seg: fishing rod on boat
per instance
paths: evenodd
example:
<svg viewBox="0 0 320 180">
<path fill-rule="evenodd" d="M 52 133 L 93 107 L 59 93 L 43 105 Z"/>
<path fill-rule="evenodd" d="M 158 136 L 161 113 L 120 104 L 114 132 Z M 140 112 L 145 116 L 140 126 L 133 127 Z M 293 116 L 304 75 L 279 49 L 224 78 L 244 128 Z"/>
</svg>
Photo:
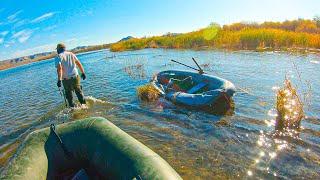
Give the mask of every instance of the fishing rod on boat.
<svg viewBox="0 0 320 180">
<path fill-rule="evenodd" d="M 197 71 L 201 74 L 200 72 L 201 70 L 203 75 L 203 73 L 202 69 L 200 70 L 190 66 L 174 60 L 171 60 L 171 61 L 179 64 L 187 67 Z"/>
<path fill-rule="evenodd" d="M 60 93 L 61 97 L 63 97 L 65 103 L 65 107 L 68 107 L 66 99 L 64 92 L 65 91 L 62 91 L 60 87 L 58 88 Z"/>
<path fill-rule="evenodd" d="M 205 72 L 203 70 L 194 58 L 192 56 L 192 59 L 195 63 L 199 69 L 198 72 L 199 70 L 199 74 L 203 74 Z"/>
<path fill-rule="evenodd" d="M 192 59 L 199 68 L 200 69 L 197 69 L 188 65 L 182 63 L 174 60 L 171 60 L 171 61 L 187 67 L 197 71 L 201 74 L 204 74 L 205 73 L 200 66 L 193 57 Z M 238 86 L 237 87 L 238 89 L 247 94 L 255 96 L 257 96 L 253 94 L 242 88 Z M 219 75 L 217 72 L 213 71 L 208 71 L 210 72 L 217 73 L 215 74 Z"/>
</svg>

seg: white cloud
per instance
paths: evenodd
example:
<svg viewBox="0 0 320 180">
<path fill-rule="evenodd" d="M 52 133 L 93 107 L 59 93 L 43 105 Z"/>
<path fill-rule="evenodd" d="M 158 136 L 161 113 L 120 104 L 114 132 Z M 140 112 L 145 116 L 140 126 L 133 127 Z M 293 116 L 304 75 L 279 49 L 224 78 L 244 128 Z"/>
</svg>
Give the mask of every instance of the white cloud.
<svg viewBox="0 0 320 180">
<path fill-rule="evenodd" d="M 28 23 L 28 20 L 24 19 L 22 20 L 21 20 L 14 24 L 13 27 L 16 28 L 24 25 Z"/>
<path fill-rule="evenodd" d="M 86 36 L 78 38 L 75 37 L 71 38 L 61 41 L 61 42 L 65 42 L 67 44 L 67 48 L 70 49 L 74 47 L 76 47 L 80 45 L 85 44 L 86 40 L 90 39 Z"/>
<path fill-rule="evenodd" d="M 21 10 L 18 11 L 8 16 L 7 19 L 9 23 L 13 23 L 17 21 L 18 21 L 18 20 L 17 16 L 23 11 Z"/>
<path fill-rule="evenodd" d="M 56 44 L 45 44 L 43 45 L 27 49 L 21 50 L 19 50 L 13 53 L 13 57 L 19 57 L 29 55 L 45 52 L 50 52 L 55 50 L 56 46 Z"/>
<path fill-rule="evenodd" d="M 18 32 L 13 34 L 12 37 L 13 39 L 17 39 L 20 43 L 23 43 L 28 40 L 31 36 L 33 32 L 33 31 L 29 29 L 26 29 L 22 30 Z"/>
<path fill-rule="evenodd" d="M 26 35 L 19 37 L 18 40 L 21 44 L 22 43 L 26 41 L 30 38 L 30 35 Z"/>
<path fill-rule="evenodd" d="M 85 10 L 79 14 L 82 16 L 92 16 L 94 12 L 93 11 L 92 9 L 88 9 L 90 10 Z"/>
<path fill-rule="evenodd" d="M 8 31 L 2 31 L 1 33 L 0 31 L 0 35 L 4 37 L 5 36 L 10 32 Z"/>
<path fill-rule="evenodd" d="M 56 25 L 51 25 L 53 26 L 49 26 L 43 29 L 45 31 L 49 31 L 56 28 L 58 26 Z"/>
<path fill-rule="evenodd" d="M 3 31 L 1 32 L 0 33 L 0 44 L 3 44 L 4 42 L 4 40 L 5 36 L 10 32 L 8 31 Z"/>
<path fill-rule="evenodd" d="M 65 40 L 66 43 L 70 43 L 78 41 L 78 39 L 76 38 L 72 38 Z"/>
<path fill-rule="evenodd" d="M 13 45 L 14 43 L 15 45 L 15 40 L 13 39 L 10 40 L 5 42 L 4 46 L 7 47 L 9 47 Z"/>
<path fill-rule="evenodd" d="M 46 13 L 32 20 L 31 22 L 34 23 L 40 22 L 45 20 L 48 19 L 56 14 L 56 12 L 48 12 L 50 13 Z"/>
</svg>

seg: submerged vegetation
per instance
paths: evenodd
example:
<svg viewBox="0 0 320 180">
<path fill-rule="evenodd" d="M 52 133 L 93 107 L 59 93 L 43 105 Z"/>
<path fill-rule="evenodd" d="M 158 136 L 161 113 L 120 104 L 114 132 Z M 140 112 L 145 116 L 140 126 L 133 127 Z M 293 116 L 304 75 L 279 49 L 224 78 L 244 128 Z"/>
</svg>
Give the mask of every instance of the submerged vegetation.
<svg viewBox="0 0 320 180">
<path fill-rule="evenodd" d="M 302 50 L 315 50 L 320 49 L 320 17 L 317 17 L 312 20 L 308 20 L 300 19 L 291 21 L 277 22 L 265 22 L 261 24 L 255 23 L 233 23 L 235 24 L 221 26 L 215 23 L 213 23 L 208 27 L 195 31 L 183 34 L 175 34 L 171 33 L 161 36 L 138 38 L 132 38 L 128 40 L 115 43 L 110 46 L 111 51 L 137 50 L 147 48 L 162 48 L 185 49 L 220 48 L 234 50 L 256 50 L 260 51 L 267 50 L 281 50 L 285 51 Z"/>
<path fill-rule="evenodd" d="M 136 64 L 134 65 L 129 65 L 124 67 L 123 70 L 125 72 L 133 79 L 142 79 L 146 78 L 146 73 L 144 68 L 144 64 Z"/>
</svg>

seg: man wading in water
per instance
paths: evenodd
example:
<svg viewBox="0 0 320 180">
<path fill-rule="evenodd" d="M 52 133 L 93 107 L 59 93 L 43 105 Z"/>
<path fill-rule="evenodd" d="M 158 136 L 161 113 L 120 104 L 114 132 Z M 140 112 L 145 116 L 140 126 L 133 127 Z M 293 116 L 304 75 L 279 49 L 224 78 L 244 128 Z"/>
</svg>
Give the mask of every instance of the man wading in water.
<svg viewBox="0 0 320 180">
<path fill-rule="evenodd" d="M 72 92 L 75 91 L 75 95 L 76 93 L 78 99 L 81 104 L 86 104 L 82 90 L 80 82 L 80 79 L 77 68 L 78 67 L 82 73 L 81 77 L 84 81 L 86 78 L 86 76 L 82 65 L 76 56 L 76 55 L 71 52 L 69 52 L 65 50 L 66 48 L 64 44 L 60 43 L 61 44 L 58 44 L 56 49 L 58 54 L 55 60 L 55 65 L 57 69 L 58 79 L 57 85 L 60 89 L 62 82 L 64 88 L 66 97 L 69 105 L 69 107 L 74 107 L 73 98 Z"/>
</svg>

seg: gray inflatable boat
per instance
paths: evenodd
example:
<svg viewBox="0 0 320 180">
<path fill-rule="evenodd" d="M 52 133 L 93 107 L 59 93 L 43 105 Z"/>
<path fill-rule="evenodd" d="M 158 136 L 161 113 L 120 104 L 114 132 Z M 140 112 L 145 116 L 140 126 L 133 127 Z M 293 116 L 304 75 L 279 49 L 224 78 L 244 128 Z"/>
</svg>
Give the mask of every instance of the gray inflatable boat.
<svg viewBox="0 0 320 180">
<path fill-rule="evenodd" d="M 218 106 L 229 104 L 236 90 L 235 86 L 229 81 L 215 76 L 187 71 L 169 70 L 171 71 L 164 71 L 159 73 L 153 78 L 152 83 L 154 87 L 158 89 L 165 98 L 175 103 L 189 107 L 194 108 L 202 108 L 212 110 L 219 108 Z M 224 109 L 229 107 L 223 107 Z"/>
</svg>

